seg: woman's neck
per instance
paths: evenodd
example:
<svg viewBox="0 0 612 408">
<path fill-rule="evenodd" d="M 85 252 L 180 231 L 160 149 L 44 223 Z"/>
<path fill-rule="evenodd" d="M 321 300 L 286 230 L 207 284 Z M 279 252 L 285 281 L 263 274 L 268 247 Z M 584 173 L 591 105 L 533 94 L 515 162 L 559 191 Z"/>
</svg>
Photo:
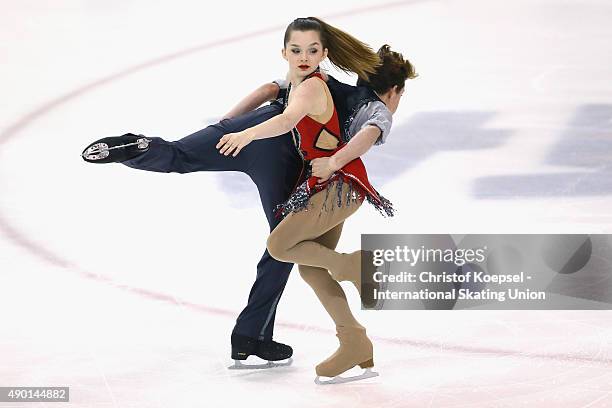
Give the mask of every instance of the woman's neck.
<svg viewBox="0 0 612 408">
<path fill-rule="evenodd" d="M 288 78 L 291 83 L 292 86 L 294 87 L 298 85 L 305 80 L 308 76 L 303 77 L 295 75 L 288 75 Z M 312 73 L 318 72 L 319 72 L 318 68 Z M 309 76 L 313 74 L 308 74 L 310 75 Z"/>
<path fill-rule="evenodd" d="M 304 77 L 292 76 L 290 76 L 289 80 L 292 86 L 295 87 L 304 81 Z"/>
</svg>

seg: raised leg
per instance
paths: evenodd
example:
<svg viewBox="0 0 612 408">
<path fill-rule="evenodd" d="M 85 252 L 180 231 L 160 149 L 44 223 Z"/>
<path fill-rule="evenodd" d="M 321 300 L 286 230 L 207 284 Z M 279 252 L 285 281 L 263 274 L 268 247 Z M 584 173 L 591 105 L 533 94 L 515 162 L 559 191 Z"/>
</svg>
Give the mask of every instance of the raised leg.
<svg viewBox="0 0 612 408">
<path fill-rule="evenodd" d="M 132 159 L 123 162 L 126 166 L 147 171 L 185 173 L 201 171 L 238 171 L 245 172 L 253 165 L 260 154 L 268 149 L 269 145 L 278 142 L 271 139 L 263 140 L 257 143 L 252 143 L 248 146 L 236 157 L 221 155 L 216 147 L 219 140 L 224 134 L 243 130 L 263 122 L 281 113 L 281 108 L 276 105 L 268 105 L 234 118 L 224 120 L 176 141 L 169 141 L 156 137 L 147 137 L 150 141 L 148 151 Z"/>
</svg>

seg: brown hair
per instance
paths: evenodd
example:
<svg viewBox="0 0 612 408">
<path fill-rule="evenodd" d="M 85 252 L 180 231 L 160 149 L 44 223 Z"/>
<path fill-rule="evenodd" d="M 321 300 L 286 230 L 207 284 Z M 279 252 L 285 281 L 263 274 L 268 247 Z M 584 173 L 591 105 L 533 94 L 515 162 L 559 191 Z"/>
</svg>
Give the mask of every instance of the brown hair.
<svg viewBox="0 0 612 408">
<path fill-rule="evenodd" d="M 292 23 L 289 24 L 285 32 L 283 45 L 286 47 L 292 31 L 317 31 L 320 35 L 323 47 L 328 49 L 328 57 L 332 64 L 344 72 L 353 72 L 357 74 L 360 79 L 369 80 L 369 74 L 375 73 L 381 62 L 379 55 L 374 52 L 371 47 L 345 32 L 337 28 L 326 23 L 317 17 L 296 18 Z"/>
<path fill-rule="evenodd" d="M 405 80 L 415 78 L 419 75 L 415 72 L 414 66 L 408 60 L 403 58 L 402 54 L 391 50 L 389 45 L 385 44 L 378 51 L 378 55 L 381 59 L 382 63 L 375 72 L 370 75 L 368 80 L 358 79 L 357 85 L 363 85 L 368 86 L 380 94 L 385 93 L 395 86 L 399 89 L 403 89 L 405 85 Z"/>
</svg>

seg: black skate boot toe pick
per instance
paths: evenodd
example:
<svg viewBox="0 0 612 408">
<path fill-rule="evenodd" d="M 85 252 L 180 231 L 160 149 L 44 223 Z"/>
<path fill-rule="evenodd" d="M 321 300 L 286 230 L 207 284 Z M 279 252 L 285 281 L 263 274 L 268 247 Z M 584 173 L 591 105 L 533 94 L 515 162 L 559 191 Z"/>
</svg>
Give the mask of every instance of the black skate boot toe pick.
<svg viewBox="0 0 612 408">
<path fill-rule="evenodd" d="M 227 368 L 232 369 L 266 369 L 275 367 L 288 366 L 292 364 L 292 358 L 293 350 L 290 346 L 270 340 L 268 341 L 263 341 L 249 337 L 240 335 L 234 333 L 231 337 L 232 349 L 231 357 L 234 361 L 234 365 Z M 243 364 L 242 361 L 246 360 L 250 355 L 254 355 L 264 360 L 267 360 L 267 363 L 259 364 Z M 276 362 L 281 360 L 287 360 L 283 362 Z"/>
</svg>

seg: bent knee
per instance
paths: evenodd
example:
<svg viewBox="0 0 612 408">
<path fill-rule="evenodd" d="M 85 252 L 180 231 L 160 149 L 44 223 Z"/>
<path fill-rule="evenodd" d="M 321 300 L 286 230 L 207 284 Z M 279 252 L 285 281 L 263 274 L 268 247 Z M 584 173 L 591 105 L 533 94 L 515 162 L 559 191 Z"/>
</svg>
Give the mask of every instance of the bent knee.
<svg viewBox="0 0 612 408">
<path fill-rule="evenodd" d="M 290 261 L 286 257 L 287 251 L 286 244 L 286 240 L 282 239 L 281 234 L 275 233 L 275 229 L 269 236 L 267 242 L 267 249 L 270 255 L 277 260 L 285 262 Z"/>
</svg>

